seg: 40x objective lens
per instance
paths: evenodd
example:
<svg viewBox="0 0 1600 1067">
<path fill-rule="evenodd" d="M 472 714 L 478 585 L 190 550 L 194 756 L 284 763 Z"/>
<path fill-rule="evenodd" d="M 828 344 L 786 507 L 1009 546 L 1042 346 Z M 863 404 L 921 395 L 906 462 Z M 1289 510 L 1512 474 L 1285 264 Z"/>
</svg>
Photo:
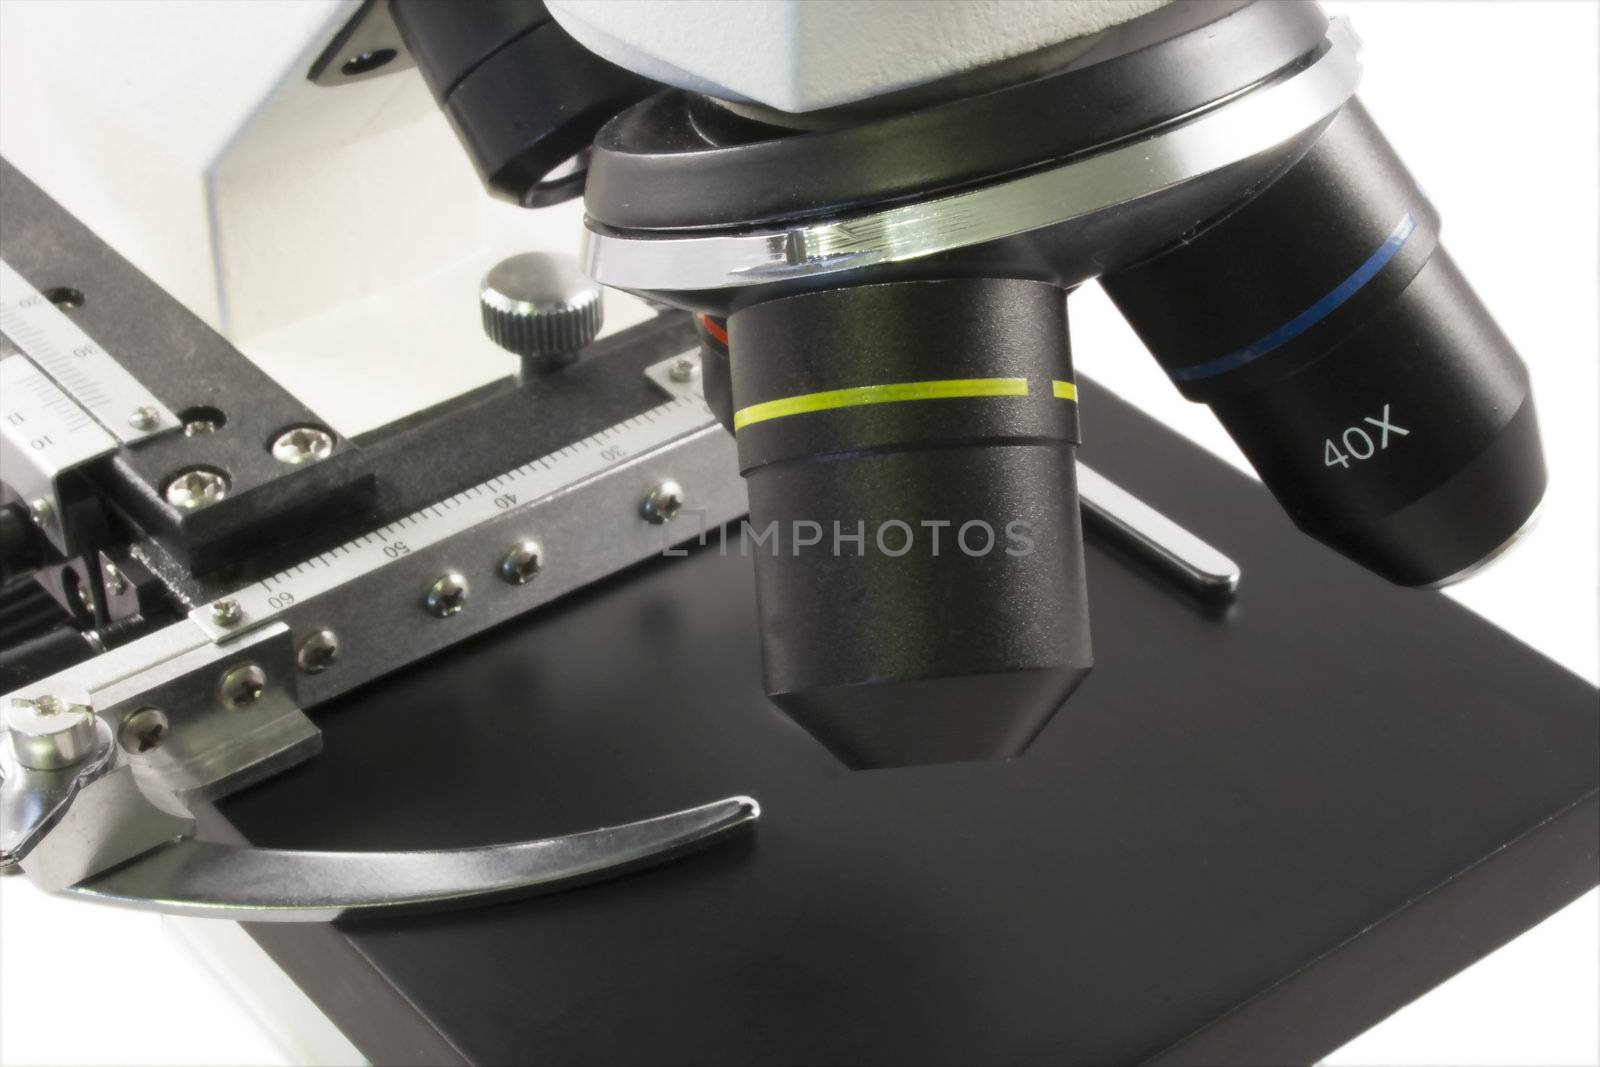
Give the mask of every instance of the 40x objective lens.
<svg viewBox="0 0 1600 1067">
<path fill-rule="evenodd" d="M 1343 108 L 1304 159 L 1242 207 L 1153 259 L 1104 279 L 1106 290 L 1187 397 L 1208 403 L 1300 528 L 1381 575 L 1404 585 L 1437 585 L 1471 571 L 1524 529 L 1543 495 L 1546 477 L 1526 368 L 1439 243 L 1439 217 L 1358 102 Z"/>
</svg>

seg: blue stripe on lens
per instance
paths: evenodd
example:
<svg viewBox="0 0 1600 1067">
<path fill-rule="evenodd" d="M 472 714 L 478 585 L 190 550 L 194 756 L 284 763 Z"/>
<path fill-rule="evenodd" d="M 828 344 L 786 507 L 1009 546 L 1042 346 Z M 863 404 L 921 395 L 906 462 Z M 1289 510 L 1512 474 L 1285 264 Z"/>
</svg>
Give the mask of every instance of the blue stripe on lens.
<svg viewBox="0 0 1600 1067">
<path fill-rule="evenodd" d="M 1230 371 L 1254 361 L 1299 336 L 1341 306 L 1390 262 L 1416 228 L 1415 219 L 1407 212 L 1378 249 L 1352 274 L 1310 307 L 1272 332 L 1243 348 L 1204 363 L 1168 370 L 1169 377 L 1175 381 L 1190 381 L 1208 378 Z"/>
</svg>

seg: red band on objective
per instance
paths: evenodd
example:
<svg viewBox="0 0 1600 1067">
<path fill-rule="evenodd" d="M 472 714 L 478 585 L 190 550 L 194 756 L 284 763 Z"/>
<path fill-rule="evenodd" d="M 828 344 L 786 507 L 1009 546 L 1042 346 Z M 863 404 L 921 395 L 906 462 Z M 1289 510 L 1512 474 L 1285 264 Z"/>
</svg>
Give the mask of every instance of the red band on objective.
<svg viewBox="0 0 1600 1067">
<path fill-rule="evenodd" d="M 727 346 L 729 342 L 726 330 L 707 314 L 701 313 L 696 316 L 700 324 L 715 342 Z"/>
</svg>

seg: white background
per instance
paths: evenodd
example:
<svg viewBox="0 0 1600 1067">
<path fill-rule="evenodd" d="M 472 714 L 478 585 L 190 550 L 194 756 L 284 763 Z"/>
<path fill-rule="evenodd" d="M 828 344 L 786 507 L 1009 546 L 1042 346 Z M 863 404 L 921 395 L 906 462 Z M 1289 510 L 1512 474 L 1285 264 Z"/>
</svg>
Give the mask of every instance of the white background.
<svg viewBox="0 0 1600 1067">
<path fill-rule="evenodd" d="M 1326 3 L 1331 13 L 1349 15 L 1365 42 L 1362 98 L 1442 212 L 1447 245 L 1530 365 L 1552 474 L 1543 522 L 1516 553 L 1450 594 L 1594 683 L 1600 675 L 1597 591 L 1597 395 L 1597 288 L 1600 116 L 1597 112 L 1600 11 L 1593 3 L 1368 2 Z M 47 899 L 20 878 L 0 879 L 0 1063 L 276 1064 L 328 1053 L 336 1046 L 305 1031 L 292 1049 L 267 1034 L 241 1000 L 153 917 Z M 1330 1057 L 1333 1064 L 1600 1064 L 1600 898 L 1593 891 L 1525 936 L 1448 982 Z M 1204 410 L 1181 401 L 1096 289 L 1075 298 L 1072 324 L 1077 365 L 1237 464 L 1243 462 Z M 291 354 L 262 361 L 306 394 Z M 459 379 L 426 384 L 442 395 L 466 384 Z M 334 403 L 307 395 L 314 408 Z M 250 990 L 270 988 L 263 977 Z"/>
</svg>

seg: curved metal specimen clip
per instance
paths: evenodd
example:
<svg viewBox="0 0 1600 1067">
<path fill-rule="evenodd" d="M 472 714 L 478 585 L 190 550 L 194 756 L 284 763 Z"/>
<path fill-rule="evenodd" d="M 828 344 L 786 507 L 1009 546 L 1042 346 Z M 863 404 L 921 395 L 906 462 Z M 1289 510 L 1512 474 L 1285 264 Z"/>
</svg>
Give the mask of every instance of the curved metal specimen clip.
<svg viewBox="0 0 1600 1067">
<path fill-rule="evenodd" d="M 168 843 L 62 891 L 72 896 L 163 913 L 251 921 L 324 921 L 353 916 L 386 916 L 459 907 L 561 890 L 663 862 L 754 824 L 760 808 L 752 798 L 740 796 L 636 822 L 541 840 L 460 849 L 394 852 L 325 852 L 264 849 L 188 839 Z"/>
</svg>

